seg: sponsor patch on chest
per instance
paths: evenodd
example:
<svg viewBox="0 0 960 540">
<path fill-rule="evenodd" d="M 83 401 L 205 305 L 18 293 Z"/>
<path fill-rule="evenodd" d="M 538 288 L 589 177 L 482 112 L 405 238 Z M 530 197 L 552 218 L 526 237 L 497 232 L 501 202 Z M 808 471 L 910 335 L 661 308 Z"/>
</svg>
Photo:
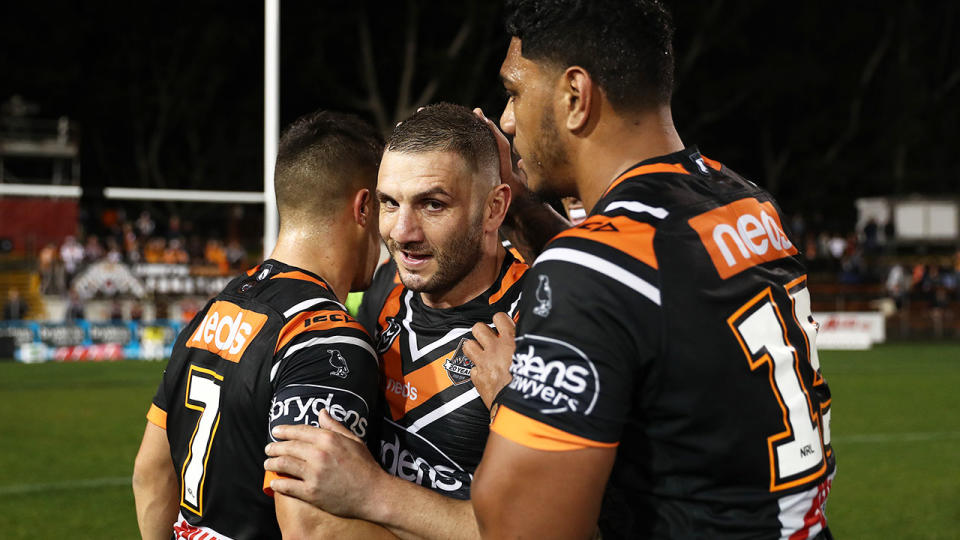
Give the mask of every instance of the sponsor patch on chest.
<svg viewBox="0 0 960 540">
<path fill-rule="evenodd" d="M 463 344 L 467 338 L 461 338 L 454 354 L 444 362 L 443 366 L 448 376 L 453 384 L 458 385 L 466 382 L 470 380 L 473 363 L 463 352 Z"/>
</svg>

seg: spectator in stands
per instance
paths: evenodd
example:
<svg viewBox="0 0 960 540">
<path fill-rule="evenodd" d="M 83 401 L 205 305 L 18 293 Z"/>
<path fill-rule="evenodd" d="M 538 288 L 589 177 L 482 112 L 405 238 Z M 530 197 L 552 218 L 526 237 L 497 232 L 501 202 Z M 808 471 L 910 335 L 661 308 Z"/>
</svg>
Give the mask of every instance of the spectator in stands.
<svg viewBox="0 0 960 540">
<path fill-rule="evenodd" d="M 181 224 L 181 218 L 177 215 L 171 215 L 168 221 L 168 224 L 166 232 L 166 236 L 167 240 L 171 240 L 181 238 L 183 235 Z"/>
<path fill-rule="evenodd" d="M 21 298 L 19 290 L 12 286 L 8 291 L 7 300 L 3 308 L 3 320 L 13 321 L 25 319 L 28 310 L 28 306 L 25 300 Z"/>
<path fill-rule="evenodd" d="M 68 321 L 85 320 L 85 308 L 76 291 L 70 290 L 69 297 L 65 313 L 65 320 Z"/>
<path fill-rule="evenodd" d="M 124 318 L 123 313 L 123 306 L 119 300 L 114 300 L 111 305 L 111 307 L 109 315 L 110 321 L 116 323 L 123 322 Z"/>
<path fill-rule="evenodd" d="M 230 241 L 226 249 L 226 256 L 229 267 L 234 270 L 241 270 L 245 268 L 246 258 L 246 251 L 240 243 L 240 242 L 234 239 Z"/>
<path fill-rule="evenodd" d="M 220 241 L 215 239 L 209 239 L 205 251 L 205 258 L 208 263 L 215 264 L 218 268 L 219 273 L 226 274 L 229 272 L 229 265 L 226 253 Z"/>
<path fill-rule="evenodd" d="M 97 236 L 95 235 L 88 235 L 84 249 L 85 260 L 89 263 L 99 261 L 105 255 L 105 251 Z"/>
<path fill-rule="evenodd" d="M 897 310 L 901 309 L 905 298 L 910 286 L 910 281 L 903 266 L 898 263 L 893 266 L 888 273 L 885 285 L 889 296 L 894 300 Z"/>
<path fill-rule="evenodd" d="M 79 269 L 79 266 L 84 258 L 84 249 L 73 236 L 67 236 L 63 244 L 60 249 L 60 257 L 63 262 L 67 283 L 69 284 Z"/>
<path fill-rule="evenodd" d="M 116 264 L 122 262 L 123 257 L 119 249 L 119 245 L 115 239 L 109 236 L 106 241 L 107 246 L 106 257 L 108 261 Z"/>
<path fill-rule="evenodd" d="M 183 246 L 183 241 L 179 238 L 172 238 L 164 252 L 162 261 L 167 264 L 187 264 L 189 261 L 188 255 Z"/>
<path fill-rule="evenodd" d="M 163 257 L 166 247 L 166 242 L 164 238 L 160 237 L 152 237 L 147 243 L 143 256 L 144 261 L 151 264 L 160 263 L 163 261 Z"/>
<path fill-rule="evenodd" d="M 136 228 L 141 238 L 147 238 L 151 237 L 155 229 L 155 223 L 148 211 L 142 211 L 135 223 Z"/>
<path fill-rule="evenodd" d="M 864 238 L 864 248 L 868 255 L 872 255 L 878 252 L 880 247 L 879 238 L 879 226 L 876 220 L 871 217 L 865 225 L 863 230 Z"/>
<path fill-rule="evenodd" d="M 59 276 L 59 261 L 56 246 L 52 243 L 47 243 L 40 251 L 38 255 L 38 269 L 40 274 L 41 280 L 40 290 L 42 294 L 49 294 L 61 291 L 62 285 L 59 281 L 62 281 L 62 276 Z"/>
<path fill-rule="evenodd" d="M 133 321 L 138 322 L 142 321 L 143 317 L 143 308 L 140 302 L 135 302 L 131 305 L 130 312 L 130 319 Z"/>
</svg>

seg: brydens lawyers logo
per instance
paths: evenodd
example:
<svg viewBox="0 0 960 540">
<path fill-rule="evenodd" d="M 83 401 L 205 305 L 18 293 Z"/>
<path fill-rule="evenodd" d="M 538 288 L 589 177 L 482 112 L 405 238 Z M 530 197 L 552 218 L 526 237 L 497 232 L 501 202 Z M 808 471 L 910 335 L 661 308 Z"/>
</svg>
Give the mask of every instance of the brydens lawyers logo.
<svg viewBox="0 0 960 540">
<path fill-rule="evenodd" d="M 243 309 L 232 303 L 224 301 L 218 301 L 213 304 L 192 336 L 186 343 L 187 347 L 203 349 L 218 355 L 231 362 L 238 362 L 249 344 L 267 321 L 266 315 Z"/>
<path fill-rule="evenodd" d="M 687 222 L 698 234 L 721 278 L 725 279 L 756 265 L 796 254 L 797 250 L 792 244 L 783 230 L 780 217 L 770 202 L 760 202 L 754 198 L 745 198 L 696 216 Z"/>
</svg>

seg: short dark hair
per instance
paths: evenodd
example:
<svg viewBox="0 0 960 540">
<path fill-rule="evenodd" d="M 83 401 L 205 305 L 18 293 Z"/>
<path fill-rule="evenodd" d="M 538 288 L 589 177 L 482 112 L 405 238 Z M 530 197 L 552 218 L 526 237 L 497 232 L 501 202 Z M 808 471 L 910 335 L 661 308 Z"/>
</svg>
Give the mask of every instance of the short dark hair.
<svg viewBox="0 0 960 540">
<path fill-rule="evenodd" d="M 506 27 L 508 32 L 521 40 L 521 53 L 524 58 L 565 68 L 574 65 L 584 67 L 603 89 L 615 109 L 634 111 L 670 103 L 673 88 L 674 66 L 672 44 L 673 28 L 670 15 L 658 0 L 506 0 Z"/>
<path fill-rule="evenodd" d="M 319 110 L 298 118 L 284 130 L 278 145 L 274 184 L 281 223 L 286 217 L 296 219 L 299 214 L 331 213 L 337 209 L 353 191 L 364 187 L 375 190 L 377 173 L 384 143 L 381 134 L 369 124 L 355 115 Z"/>
<path fill-rule="evenodd" d="M 497 170 L 499 160 L 496 139 L 486 123 L 466 107 L 448 103 L 438 103 L 426 106 L 396 126 L 388 139 L 386 147 L 388 151 L 395 151 L 403 153 L 415 153 L 435 151 L 451 151 L 461 156 L 473 171 L 479 171 L 482 167 L 491 166 Z"/>
</svg>

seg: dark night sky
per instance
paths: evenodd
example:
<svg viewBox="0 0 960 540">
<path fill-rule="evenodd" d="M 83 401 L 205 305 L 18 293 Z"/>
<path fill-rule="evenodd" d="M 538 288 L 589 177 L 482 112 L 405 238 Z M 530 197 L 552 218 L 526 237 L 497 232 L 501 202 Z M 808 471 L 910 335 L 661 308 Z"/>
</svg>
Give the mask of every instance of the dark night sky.
<svg viewBox="0 0 960 540">
<path fill-rule="evenodd" d="M 958 194 L 953 155 L 957 153 L 960 92 L 960 43 L 955 32 L 960 16 L 958 3 L 909 1 L 846 2 L 826 7 L 747 0 L 702 2 L 670 2 L 676 24 L 677 88 L 674 101 L 675 121 L 684 140 L 772 190 L 788 213 L 802 212 L 828 226 L 848 226 L 855 217 L 851 200 L 861 195 Z M 0 101 L 18 93 L 40 106 L 40 117 L 69 116 L 81 125 L 84 187 L 131 186 L 256 190 L 262 186 L 262 2 L 6 2 L 0 10 Z M 377 118 L 366 105 L 370 86 L 364 80 L 362 36 L 366 30 L 384 112 L 381 123 L 395 120 L 398 99 L 409 107 L 430 83 L 436 85 L 428 101 L 446 100 L 484 107 L 488 114 L 499 113 L 504 100 L 495 77 L 507 43 L 497 2 L 421 2 L 418 8 L 403 2 L 286 1 L 282 6 L 281 123 L 318 107 L 355 111 L 376 122 Z M 399 90 L 407 31 L 416 24 L 416 64 L 407 101 Z M 472 29 L 452 61 L 445 51 L 465 20 Z"/>
</svg>

